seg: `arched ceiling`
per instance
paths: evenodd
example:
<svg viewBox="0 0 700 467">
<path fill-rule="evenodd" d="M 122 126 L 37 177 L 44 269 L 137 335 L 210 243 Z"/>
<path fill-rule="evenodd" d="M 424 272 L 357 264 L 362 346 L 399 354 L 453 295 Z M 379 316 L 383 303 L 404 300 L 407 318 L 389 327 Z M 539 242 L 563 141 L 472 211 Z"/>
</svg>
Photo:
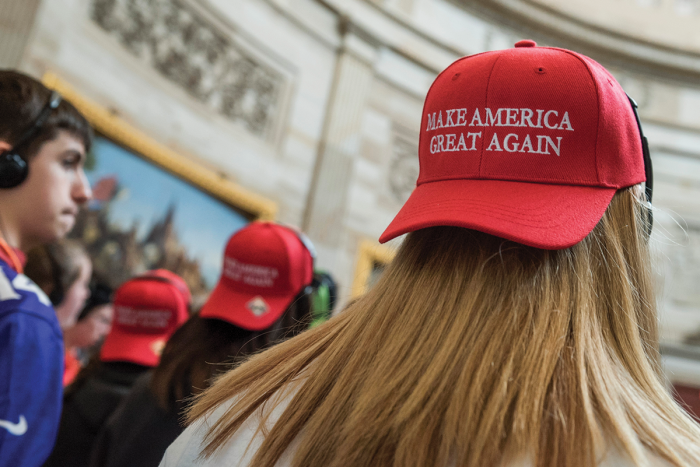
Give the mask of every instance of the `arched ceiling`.
<svg viewBox="0 0 700 467">
<path fill-rule="evenodd" d="M 694 0 L 531 0 L 530 3 L 559 13 L 570 18 L 576 18 L 579 22 L 591 25 L 618 35 L 627 36 L 636 40 L 691 53 L 700 53 L 700 1 Z"/>
<path fill-rule="evenodd" d="M 700 79 L 700 0 L 460 0 L 452 0 L 460 7 L 521 32 L 547 44 L 569 47 L 598 57 L 606 57 L 609 62 L 616 62 L 629 68 L 697 84 Z"/>
</svg>

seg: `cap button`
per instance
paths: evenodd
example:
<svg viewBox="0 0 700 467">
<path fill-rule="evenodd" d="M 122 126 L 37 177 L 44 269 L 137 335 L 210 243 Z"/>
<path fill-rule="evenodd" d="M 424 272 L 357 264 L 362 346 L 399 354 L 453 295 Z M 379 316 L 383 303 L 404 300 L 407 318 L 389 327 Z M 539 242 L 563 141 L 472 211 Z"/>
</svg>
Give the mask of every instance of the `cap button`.
<svg viewBox="0 0 700 467">
<path fill-rule="evenodd" d="M 523 40 L 516 42 L 515 45 L 516 48 L 535 47 L 537 46 L 536 42 L 532 40 Z"/>
</svg>

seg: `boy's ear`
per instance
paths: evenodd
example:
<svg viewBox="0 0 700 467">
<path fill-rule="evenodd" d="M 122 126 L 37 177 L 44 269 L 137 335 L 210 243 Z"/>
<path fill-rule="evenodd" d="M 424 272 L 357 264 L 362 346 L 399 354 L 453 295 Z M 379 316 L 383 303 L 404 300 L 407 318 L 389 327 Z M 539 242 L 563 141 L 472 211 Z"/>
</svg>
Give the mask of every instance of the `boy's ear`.
<svg viewBox="0 0 700 467">
<path fill-rule="evenodd" d="M 12 149 L 12 146 L 8 143 L 5 141 L 0 139 L 0 152 L 4 152 L 9 150 Z"/>
</svg>

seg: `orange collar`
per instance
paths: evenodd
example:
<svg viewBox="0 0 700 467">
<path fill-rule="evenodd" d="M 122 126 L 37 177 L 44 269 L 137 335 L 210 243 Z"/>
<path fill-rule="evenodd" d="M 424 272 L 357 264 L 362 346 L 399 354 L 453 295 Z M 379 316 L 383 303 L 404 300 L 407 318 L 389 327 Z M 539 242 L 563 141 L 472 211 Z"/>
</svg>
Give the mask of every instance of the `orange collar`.
<svg viewBox="0 0 700 467">
<path fill-rule="evenodd" d="M 0 237 L 0 256 L 6 257 L 9 261 L 10 265 L 17 273 L 22 274 L 23 272 L 23 265 L 14 249 L 8 245 L 6 241 Z"/>
</svg>

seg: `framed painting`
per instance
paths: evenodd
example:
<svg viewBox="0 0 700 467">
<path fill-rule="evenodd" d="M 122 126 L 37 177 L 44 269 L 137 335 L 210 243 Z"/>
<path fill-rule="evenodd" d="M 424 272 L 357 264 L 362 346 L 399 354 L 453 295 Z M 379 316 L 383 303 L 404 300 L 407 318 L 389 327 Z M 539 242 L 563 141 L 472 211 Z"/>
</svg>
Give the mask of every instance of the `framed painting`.
<svg viewBox="0 0 700 467">
<path fill-rule="evenodd" d="M 95 142 L 87 156 L 85 171 L 93 190 L 93 199 L 81 210 L 70 236 L 82 242 L 92 257 L 95 273 L 115 289 L 127 279 L 150 269 L 164 268 L 179 274 L 190 286 L 195 308 L 203 303 L 218 280 L 224 247 L 230 235 L 252 220 L 274 220 L 277 208 L 274 203 L 247 190 L 159 144 L 98 105 L 87 100 L 54 75 L 48 74 L 43 79 L 44 84 L 58 91 L 84 114 L 96 130 Z"/>
<path fill-rule="evenodd" d="M 366 293 L 376 283 L 386 267 L 393 259 L 395 255 L 395 250 L 368 240 L 365 240 L 360 243 L 358 250 L 358 255 L 352 289 L 352 298 L 356 298 Z"/>
</svg>

